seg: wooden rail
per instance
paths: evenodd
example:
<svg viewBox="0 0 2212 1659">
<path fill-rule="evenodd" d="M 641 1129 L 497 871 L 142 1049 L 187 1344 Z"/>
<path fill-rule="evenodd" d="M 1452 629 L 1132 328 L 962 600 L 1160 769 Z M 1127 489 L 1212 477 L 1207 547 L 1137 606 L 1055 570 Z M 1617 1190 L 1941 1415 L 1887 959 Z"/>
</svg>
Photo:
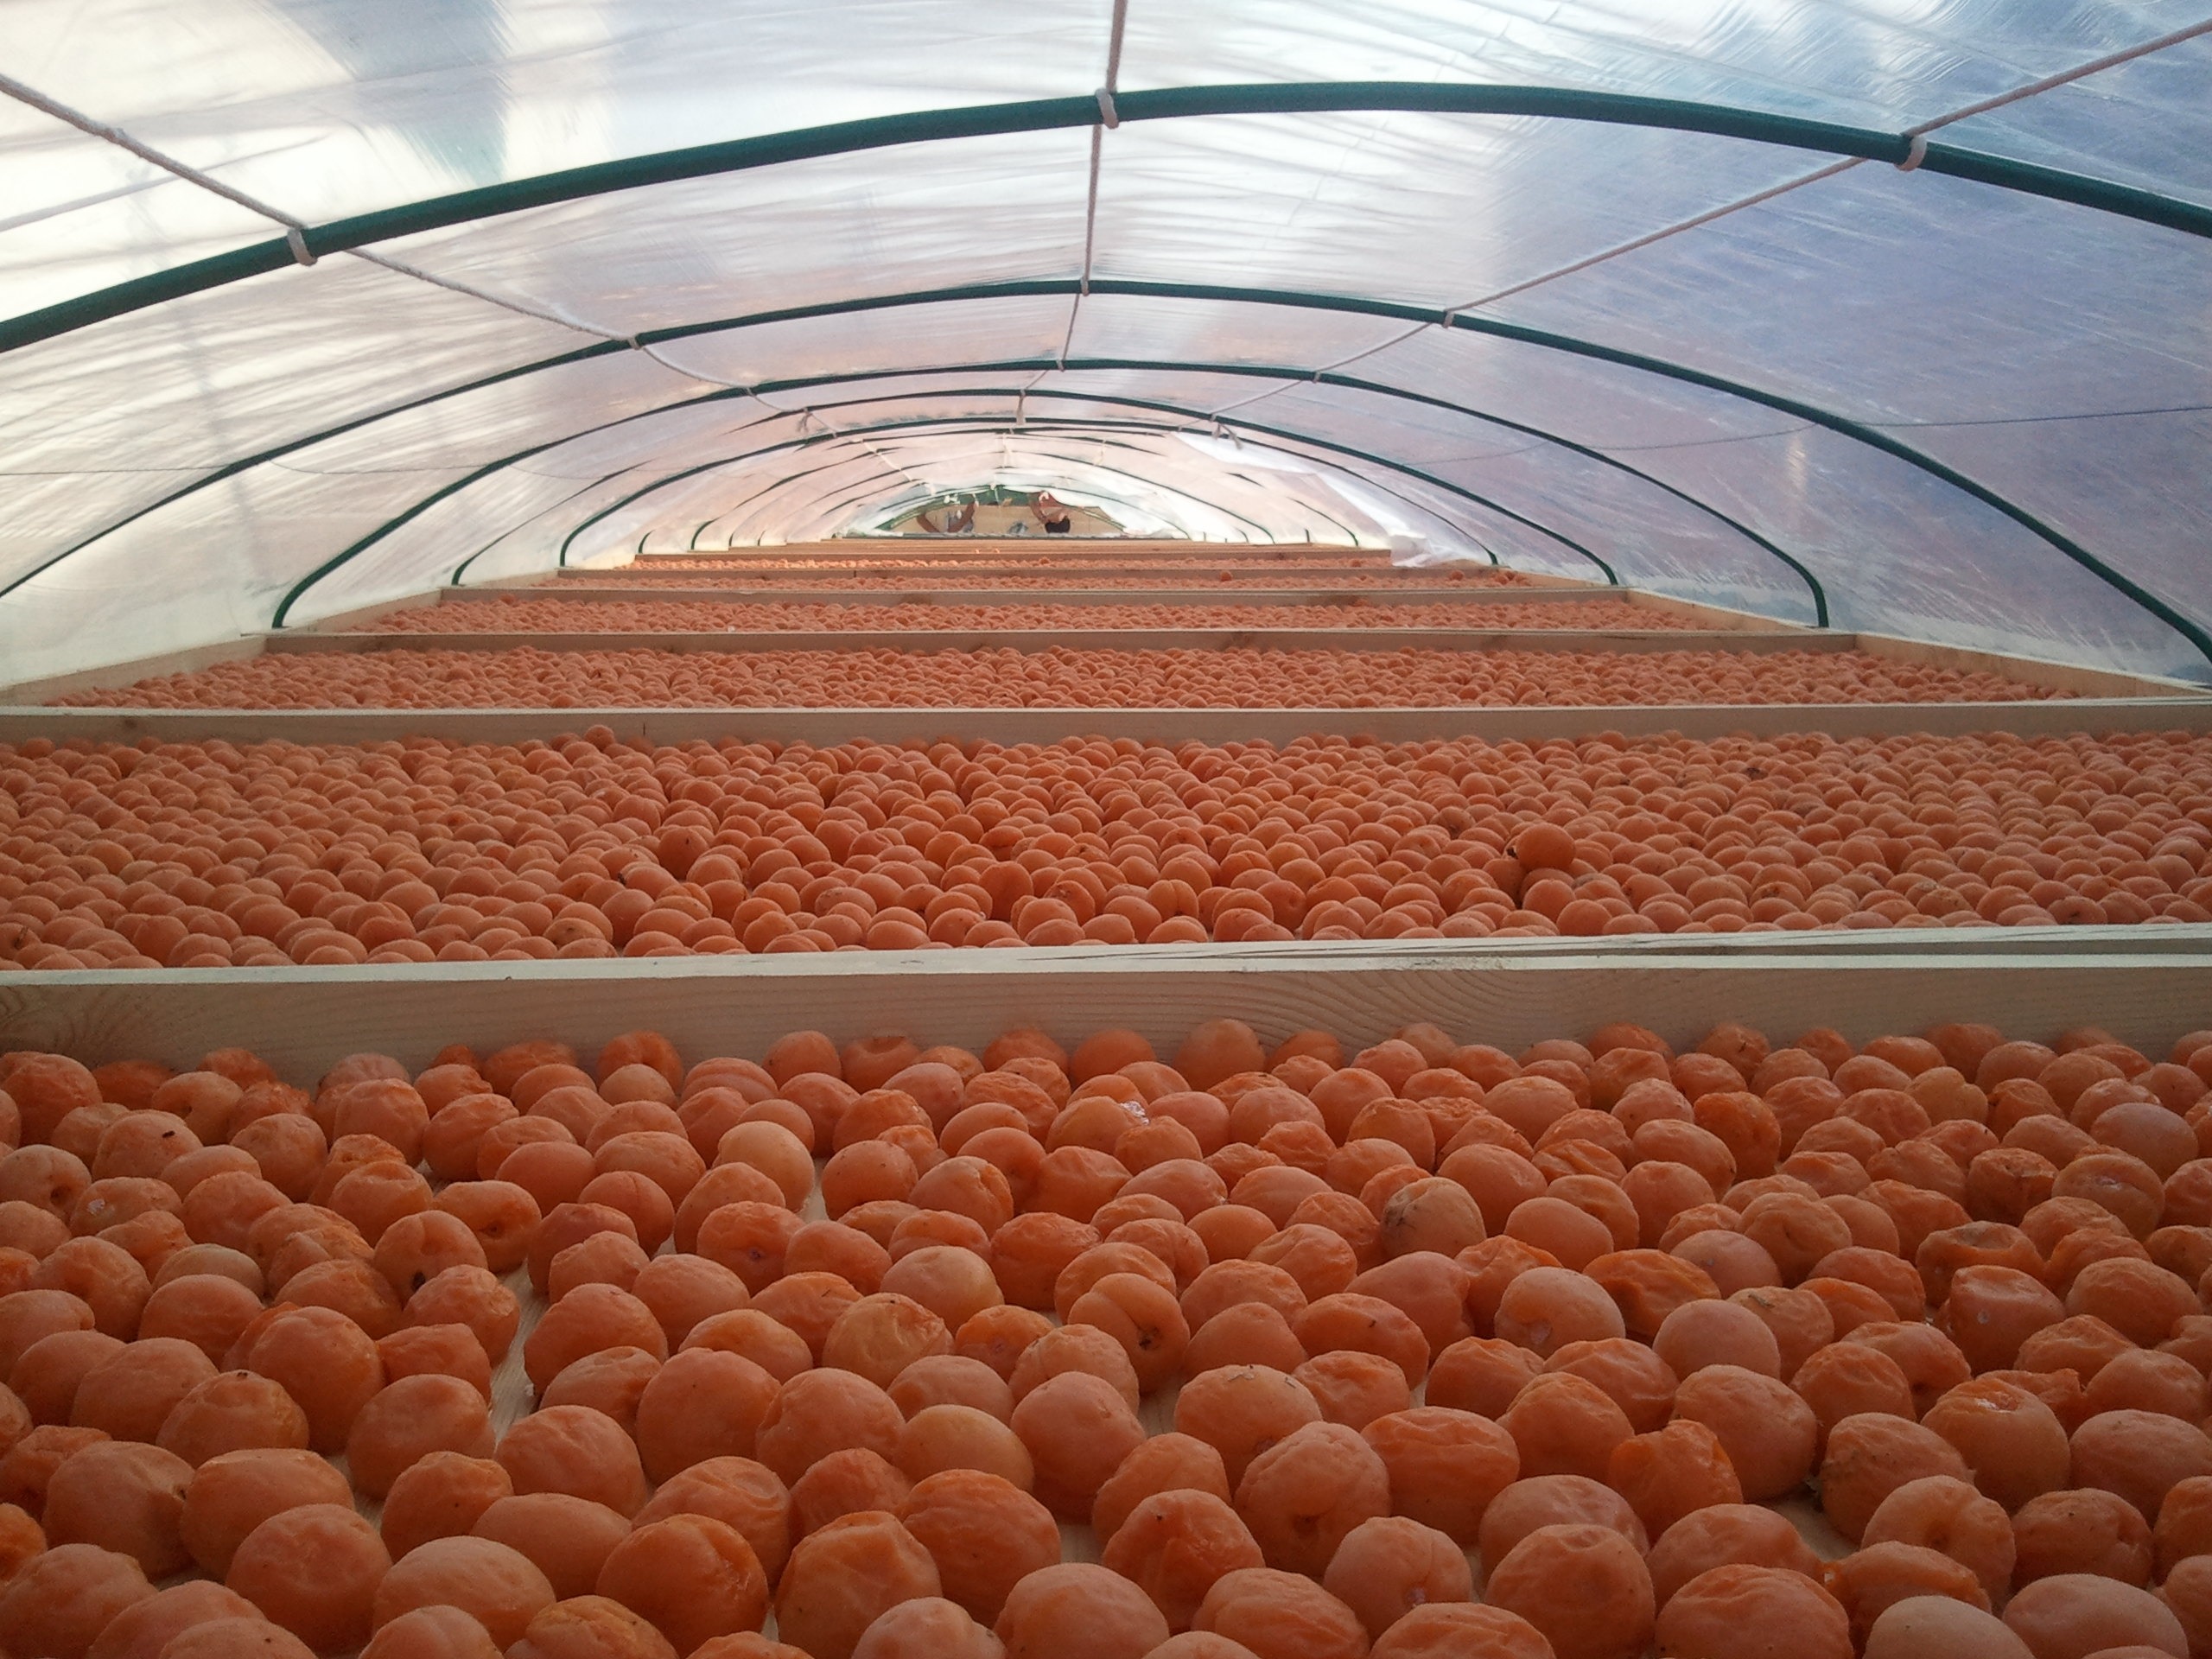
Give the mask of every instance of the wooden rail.
<svg viewBox="0 0 2212 1659">
<path fill-rule="evenodd" d="M 229 740 L 349 744 L 429 734 L 455 742 L 511 743 L 556 738 L 603 724 L 621 738 L 664 743 L 733 738 L 825 745 L 855 740 L 1052 744 L 1073 737 L 1127 738 L 1150 742 L 1288 741 L 1316 734 L 1402 742 L 1459 738 L 1529 742 L 1614 733 L 1630 736 L 1674 734 L 1694 739 L 1814 733 L 1841 737 L 2003 733 L 2024 737 L 2173 731 L 2212 732 L 2212 698 L 2057 699 L 1996 703 L 1246 709 L 1113 708 L 596 708 L 260 710 L 0 706 L 0 741 L 19 743 L 34 737 L 110 741 Z"/>
<path fill-rule="evenodd" d="M 1415 942 L 1045 949 L 248 969 L 0 973 L 0 1027 L 10 1046 L 67 1051 L 91 1064 L 141 1055 L 187 1065 L 216 1045 L 248 1046 L 294 1080 L 310 1080 L 346 1052 L 385 1051 L 418 1068 L 444 1043 L 485 1047 L 546 1035 L 586 1048 L 641 1027 L 662 1031 L 689 1057 L 761 1053 L 772 1039 L 795 1029 L 821 1028 L 840 1041 L 887 1031 L 978 1048 L 1006 1028 L 1035 1024 L 1067 1040 L 1109 1026 L 1135 1028 L 1167 1053 L 1200 1019 L 1238 1017 L 1273 1041 L 1310 1026 L 1363 1045 L 1418 1020 L 1510 1050 L 1616 1020 L 1637 1020 L 1682 1046 L 1721 1020 L 1743 1020 L 1783 1042 L 1810 1024 L 1832 1025 L 1856 1041 L 1952 1020 L 1986 1020 L 2013 1034 L 2046 1039 L 2066 1027 L 2096 1022 L 2151 1052 L 2203 1022 L 2212 1002 L 2212 927 L 1737 937 L 1695 946 L 1689 940 Z"/>
<path fill-rule="evenodd" d="M 918 653 L 952 651 L 1012 650 L 1023 652 L 1084 649 L 1389 652 L 1408 649 L 1477 652 L 1501 650 L 1640 653 L 1676 651 L 1768 652 L 1789 651 L 1842 652 L 1853 648 L 1855 635 L 1822 632 L 1669 629 L 1637 630 L 1354 627 L 1338 629 L 1200 628 L 967 629 L 916 626 L 899 629 L 548 632 L 358 632 L 288 631 L 267 635 L 265 650 L 273 654 L 352 653 L 404 650 L 590 652 L 631 651 L 734 654 L 798 651 L 893 651 Z"/>
</svg>

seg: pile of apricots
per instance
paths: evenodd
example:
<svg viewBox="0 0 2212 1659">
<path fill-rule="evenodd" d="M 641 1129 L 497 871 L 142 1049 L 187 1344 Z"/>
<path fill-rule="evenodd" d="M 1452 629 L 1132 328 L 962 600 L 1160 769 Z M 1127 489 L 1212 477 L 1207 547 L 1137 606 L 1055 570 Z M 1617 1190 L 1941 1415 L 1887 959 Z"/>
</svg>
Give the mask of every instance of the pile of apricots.
<svg viewBox="0 0 2212 1659">
<path fill-rule="evenodd" d="M 2004 702 L 2064 696 L 1986 671 L 1884 658 L 1857 651 L 1740 652 L 1716 649 L 1632 652 L 1500 649 L 1325 650 L 1069 647 L 932 651 L 798 649 L 724 653 L 635 648 L 564 652 L 520 646 L 493 652 L 394 648 L 358 652 L 268 654 L 54 699 L 55 706 L 253 709 L 542 707 L 1135 708 L 1325 709 Z"/>
<path fill-rule="evenodd" d="M 1173 747 L 1096 738 L 1048 746 L 628 744 L 601 727 L 550 744 L 471 745 L 423 739 L 356 746 L 33 742 L 0 748 L 0 962 L 30 969 L 202 967 L 872 948 L 1601 935 L 2212 921 L 2212 739 L 2175 734 L 2062 739 L 1600 738 L 1530 747 L 1469 740 L 1393 745 L 1338 739 Z"/>
<path fill-rule="evenodd" d="M 1819 1027 L 1784 1042 L 1726 1023 L 1682 1048 L 1630 1023 L 1508 1052 L 1415 1024 L 1359 1051 L 1312 1028 L 1269 1046 L 1238 1020 L 1208 1020 L 1165 1058 L 1138 1032 L 1006 1032 L 981 1049 L 798 1032 L 752 1058 L 686 1058 L 661 1034 L 633 1031 L 587 1055 L 556 1040 L 340 1058 L 308 1090 L 238 1047 L 187 1069 L 15 1050 L 0 1068 L 0 1653 L 30 1659 L 2201 1659 L 2212 1649 L 2212 1029 L 2150 1053 L 2090 1027 L 2036 1042 L 1973 1024 L 1864 1042 Z"/>
<path fill-rule="evenodd" d="M 534 632 L 943 630 L 1329 629 L 1338 628 L 1688 630 L 1700 626 L 1694 616 L 1614 600 L 1503 603 L 1455 602 L 1278 605 L 1070 604 L 980 605 L 906 602 L 899 605 L 727 601 L 689 600 L 601 601 L 531 594 L 395 610 L 365 626 L 364 632 L 416 634 L 518 632 Z"/>
</svg>

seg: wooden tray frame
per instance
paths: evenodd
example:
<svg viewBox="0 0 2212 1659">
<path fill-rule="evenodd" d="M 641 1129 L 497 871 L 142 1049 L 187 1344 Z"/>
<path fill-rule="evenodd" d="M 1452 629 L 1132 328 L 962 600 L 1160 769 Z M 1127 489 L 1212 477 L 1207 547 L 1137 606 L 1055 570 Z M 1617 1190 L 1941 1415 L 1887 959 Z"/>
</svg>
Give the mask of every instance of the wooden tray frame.
<svg viewBox="0 0 2212 1659">
<path fill-rule="evenodd" d="M 1692 940 L 1398 942 L 879 952 L 317 968 L 0 973 L 0 1042 L 72 1052 L 90 1064 L 141 1055 L 185 1065 L 218 1045 L 247 1046 L 292 1078 L 310 1080 L 346 1053 L 375 1049 L 418 1068 L 448 1042 L 487 1046 L 547 1035 L 584 1047 L 638 1027 L 663 1031 L 689 1058 L 760 1052 L 786 1032 L 818 1027 L 840 1041 L 890 1031 L 978 1048 L 1004 1029 L 1036 1024 L 1067 1041 L 1111 1026 L 1137 1029 L 1168 1055 L 1199 1019 L 1239 1017 L 1272 1042 L 1311 1025 L 1361 1046 L 1418 1020 L 1510 1050 L 1617 1020 L 1636 1020 L 1683 1045 L 1722 1020 L 1745 1020 L 1784 1041 L 1809 1023 L 1830 1024 L 1856 1041 L 1952 1020 L 1985 1020 L 2015 1035 L 2047 1039 L 2068 1027 L 2094 1023 L 2160 1057 L 2182 1033 L 2212 1024 L 2212 926 L 2052 930 L 1911 930 Z"/>
</svg>

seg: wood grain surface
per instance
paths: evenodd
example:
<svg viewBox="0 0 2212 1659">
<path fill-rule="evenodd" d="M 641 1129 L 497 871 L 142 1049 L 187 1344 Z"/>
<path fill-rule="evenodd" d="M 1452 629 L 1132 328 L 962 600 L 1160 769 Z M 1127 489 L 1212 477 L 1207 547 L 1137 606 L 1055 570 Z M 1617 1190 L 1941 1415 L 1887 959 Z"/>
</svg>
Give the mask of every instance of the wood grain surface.
<svg viewBox="0 0 2212 1659">
<path fill-rule="evenodd" d="M 1987 1020 L 2013 1035 L 2044 1039 L 2069 1026 L 2098 1023 L 2149 1052 L 2212 1021 L 2212 926 L 1955 932 L 1763 936 L 1700 946 L 1661 938 L 1593 949 L 1586 941 L 1428 942 L 1101 947 L 241 969 L 0 974 L 0 1046 L 63 1050 L 92 1064 L 138 1056 L 185 1065 L 219 1045 L 251 1047 L 289 1077 L 310 1081 L 346 1053 L 387 1051 L 414 1069 L 448 1042 L 488 1048 L 540 1036 L 590 1046 L 630 1029 L 661 1030 L 690 1059 L 728 1053 L 756 1058 L 786 1032 L 818 1027 L 841 1042 L 882 1032 L 978 1048 L 1006 1029 L 1034 1024 L 1067 1042 L 1108 1026 L 1133 1027 L 1168 1053 L 1201 1019 L 1244 1019 L 1270 1042 L 1311 1026 L 1364 1046 L 1414 1020 L 1514 1051 L 1547 1037 L 1578 1036 L 1607 1020 L 1634 1020 L 1681 1044 L 1723 1020 L 1747 1020 L 1783 1041 L 1811 1024 L 1829 1024 L 1856 1041 L 1953 1020 Z"/>
</svg>

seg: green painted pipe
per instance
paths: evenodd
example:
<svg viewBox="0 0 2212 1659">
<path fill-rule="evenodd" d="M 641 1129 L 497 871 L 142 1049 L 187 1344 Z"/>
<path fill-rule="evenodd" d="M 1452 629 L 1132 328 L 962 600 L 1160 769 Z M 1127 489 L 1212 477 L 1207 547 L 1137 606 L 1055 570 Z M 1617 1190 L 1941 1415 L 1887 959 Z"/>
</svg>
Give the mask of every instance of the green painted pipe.
<svg viewBox="0 0 2212 1659">
<path fill-rule="evenodd" d="M 1395 471 L 1474 503 L 1563 544 L 1599 567 L 1610 584 L 1618 585 L 1618 576 L 1606 561 L 1573 538 L 1476 493 L 1399 462 L 1329 441 L 1224 416 L 1220 423 L 1322 449 Z M 746 457 L 728 457 L 668 475 L 614 502 L 577 524 L 563 542 L 557 564 L 565 567 L 569 548 L 582 531 L 652 491 Z M 1205 412 L 1167 403 L 1107 396 L 1032 390 L 1026 396 L 1145 409 L 1201 422 L 1217 419 Z M 319 572 L 289 593 L 273 625 L 280 627 L 293 600 L 323 573 Z M 990 365 L 995 369 L 1027 371 L 1050 365 L 1032 360 Z M 394 530 L 430 503 L 425 502 L 391 524 Z M 1015 395 L 1017 388 L 988 388 L 984 395 Z"/>
<path fill-rule="evenodd" d="M 304 247 L 315 257 L 553 204 L 671 182 L 907 144 L 1098 126 L 1104 118 L 1096 99 L 1084 96 L 907 112 L 628 157 L 502 182 L 304 228 Z M 1715 104 L 1555 87 L 1376 81 L 1229 85 L 1118 92 L 1114 102 L 1122 124 L 1213 116 L 1408 112 L 1560 119 L 1683 131 L 1893 163 L 1909 159 L 1913 136 Z M 0 351 L 6 351 L 186 296 L 281 270 L 295 262 L 289 239 L 281 237 L 109 287 L 0 322 Z M 2212 237 L 2212 208 L 2155 192 L 1938 143 L 1927 143 L 1920 169 L 2127 217 L 2201 237 Z"/>
<path fill-rule="evenodd" d="M 2212 663 L 2212 634 L 2049 523 L 1930 456 L 1864 423 L 1780 394 L 1639 353 L 1626 353 L 1571 336 L 1404 303 L 1352 296 L 1230 286 L 1093 279 L 1090 291 L 1126 296 L 1191 299 L 1324 310 L 1461 328 L 1649 372 L 1782 410 L 1892 455 L 1993 506 L 2171 627 Z M 645 343 L 661 343 L 772 322 L 966 300 L 1075 294 L 1082 284 L 1068 279 L 1039 279 L 841 301 L 658 330 L 639 338 Z M 54 555 L 0 589 L 0 598 L 107 534 L 226 477 L 371 423 L 524 374 L 605 354 L 620 347 L 606 344 L 510 370 L 262 452 L 188 485 Z M 664 410 L 748 393 L 732 390 L 664 406 Z M 848 379 L 889 376 L 885 371 L 842 377 Z M 1310 379 L 1311 372 L 1300 371 L 1284 378 Z M 1497 420 L 1478 410 L 1466 410 L 1478 419 Z M 569 435 L 579 437 L 617 421 Z"/>
<path fill-rule="evenodd" d="M 425 497 L 315 568 L 288 590 L 273 614 L 271 626 L 282 629 L 300 598 L 321 580 L 444 499 L 494 472 L 570 440 L 560 439 L 528 448 L 484 466 Z M 1565 535 L 1463 487 L 1399 462 L 1306 435 L 1231 419 L 1224 422 L 1243 430 L 1323 449 L 1384 467 L 1472 502 L 1560 543 L 1592 563 L 1616 586 L 1619 579 L 1607 561 Z M 1146 409 L 1174 415 L 1194 423 L 1211 423 L 1211 414 L 1167 404 L 1094 394 L 1075 394 L 1039 390 L 1027 393 L 1030 397 Z M 562 544 L 560 563 L 565 564 L 568 550 L 578 534 L 653 489 L 743 457 L 728 457 L 664 477 L 597 512 L 573 528 Z M 857 377 L 813 377 L 804 381 L 764 385 L 760 391 L 791 391 Z M 1031 372 L 1049 365 L 1032 359 L 979 366 L 976 371 Z M 756 453 L 803 448 L 843 434 L 818 434 Z M 1021 388 L 966 388 L 968 395 L 1014 396 Z M 695 404 L 720 401 L 740 394 L 724 391 L 690 401 Z"/>
</svg>

